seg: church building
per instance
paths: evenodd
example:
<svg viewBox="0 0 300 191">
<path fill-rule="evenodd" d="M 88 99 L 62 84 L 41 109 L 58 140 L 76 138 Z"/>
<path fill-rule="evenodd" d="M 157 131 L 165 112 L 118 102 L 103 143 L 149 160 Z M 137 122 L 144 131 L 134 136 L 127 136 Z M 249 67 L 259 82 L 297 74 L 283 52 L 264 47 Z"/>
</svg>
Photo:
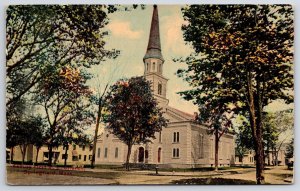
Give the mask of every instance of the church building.
<svg viewBox="0 0 300 191">
<path fill-rule="evenodd" d="M 163 75 L 164 67 L 164 60 L 161 49 L 159 26 L 158 8 L 154 4 L 148 46 L 143 60 L 144 64 L 144 77 L 151 82 L 153 94 L 164 112 L 164 117 L 169 120 L 167 127 L 163 128 L 161 132 L 156 132 L 156 138 L 150 143 L 133 145 L 129 163 L 153 164 L 168 168 L 189 168 L 210 166 L 214 165 L 214 135 L 208 133 L 206 125 L 195 123 L 194 119 L 194 115 L 181 111 L 168 105 L 169 100 L 166 96 L 168 79 Z M 127 153 L 127 146 L 115 136 L 109 133 L 107 129 L 102 134 L 98 139 L 97 144 L 95 160 L 95 164 L 125 164 Z M 219 149 L 219 162 L 220 166 L 227 166 L 234 163 L 235 151 L 234 135 L 228 133 L 223 135 L 220 140 Z"/>
</svg>

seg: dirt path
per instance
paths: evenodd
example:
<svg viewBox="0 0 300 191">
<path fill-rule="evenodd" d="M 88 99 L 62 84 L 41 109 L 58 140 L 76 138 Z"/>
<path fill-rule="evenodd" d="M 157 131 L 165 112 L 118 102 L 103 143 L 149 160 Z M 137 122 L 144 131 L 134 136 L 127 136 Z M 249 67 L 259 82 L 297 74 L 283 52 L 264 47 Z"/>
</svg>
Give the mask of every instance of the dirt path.
<svg viewBox="0 0 300 191">
<path fill-rule="evenodd" d="M 156 175 L 154 171 L 118 171 L 107 169 L 86 169 L 86 171 L 81 173 L 86 173 L 85 175 L 91 176 L 90 175 L 96 176 L 99 178 L 93 177 L 89 177 L 74 175 L 41 174 L 31 173 L 32 174 L 27 174 L 23 172 L 11 171 L 7 171 L 7 181 L 9 184 L 22 185 L 46 185 L 52 184 L 61 185 L 66 184 L 77 185 L 89 185 L 112 184 L 137 184 L 141 185 L 148 184 L 171 184 L 172 181 L 177 180 L 195 178 L 220 177 L 230 179 L 235 179 L 250 180 L 255 181 L 255 168 L 250 169 L 234 169 L 221 171 L 217 173 L 212 171 L 208 172 L 159 172 L 159 175 Z M 293 171 L 287 170 L 286 167 L 275 167 L 265 171 L 266 182 L 272 184 L 291 184 L 284 181 L 287 177 L 291 178 L 293 174 Z M 111 177 L 105 175 L 111 173 L 119 175 Z"/>
</svg>

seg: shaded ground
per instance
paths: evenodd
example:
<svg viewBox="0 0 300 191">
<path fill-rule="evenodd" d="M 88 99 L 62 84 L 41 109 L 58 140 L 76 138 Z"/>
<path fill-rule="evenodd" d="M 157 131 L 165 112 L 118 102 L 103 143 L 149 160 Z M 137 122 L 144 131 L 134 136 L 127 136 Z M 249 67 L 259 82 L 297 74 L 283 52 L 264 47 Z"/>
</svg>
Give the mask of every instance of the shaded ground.
<svg viewBox="0 0 300 191">
<path fill-rule="evenodd" d="M 67 184 L 92 184 L 96 185 L 103 184 L 138 184 L 142 185 L 147 184 L 250 184 L 255 183 L 255 168 L 235 168 L 218 171 L 220 172 L 208 171 L 187 171 L 183 172 L 167 171 L 161 172 L 160 170 L 158 175 L 156 175 L 154 170 L 145 170 L 141 171 L 137 170 L 131 171 L 122 171 L 119 169 L 84 169 L 84 171 L 67 170 L 37 169 L 28 169 L 12 167 L 7 167 L 7 181 L 9 184 L 26 185 Z M 292 181 L 293 171 L 283 166 L 279 167 L 273 167 L 265 171 L 266 182 L 270 184 L 289 184 L 292 183 L 284 180 L 288 178 Z"/>
<path fill-rule="evenodd" d="M 196 185 L 248 185 L 252 184 L 253 185 L 257 183 L 253 181 L 252 181 L 236 179 L 232 179 L 216 178 L 194 178 L 190 179 L 186 179 L 174 181 L 171 182 L 174 184 L 178 184 L 187 185 L 185 184 L 191 185 L 189 184 Z"/>
</svg>

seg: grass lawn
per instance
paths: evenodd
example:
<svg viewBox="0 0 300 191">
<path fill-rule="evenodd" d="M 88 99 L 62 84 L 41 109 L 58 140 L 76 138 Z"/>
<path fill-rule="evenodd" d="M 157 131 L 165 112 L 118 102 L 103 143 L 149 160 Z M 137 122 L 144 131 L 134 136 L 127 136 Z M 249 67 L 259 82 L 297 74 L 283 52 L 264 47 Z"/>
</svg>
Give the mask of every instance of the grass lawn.
<svg viewBox="0 0 300 191">
<path fill-rule="evenodd" d="M 55 169 L 33 168 L 25 168 L 11 167 L 7 167 L 7 172 L 23 172 L 26 174 L 47 174 L 62 175 L 66 175 L 82 177 L 89 177 L 107 179 L 113 179 L 118 178 L 121 174 L 122 173 L 116 172 L 96 172 L 86 171 L 70 170 L 66 170 L 63 168 L 59 169 Z"/>
</svg>

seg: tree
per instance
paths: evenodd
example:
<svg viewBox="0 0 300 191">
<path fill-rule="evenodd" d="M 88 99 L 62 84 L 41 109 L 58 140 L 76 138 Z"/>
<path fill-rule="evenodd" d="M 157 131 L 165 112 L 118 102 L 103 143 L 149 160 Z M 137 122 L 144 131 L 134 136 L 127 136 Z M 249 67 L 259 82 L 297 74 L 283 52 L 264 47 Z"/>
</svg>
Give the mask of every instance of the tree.
<svg viewBox="0 0 300 191">
<path fill-rule="evenodd" d="M 184 19 L 188 22 L 181 27 L 184 33 L 184 40 L 192 45 L 195 52 L 186 58 L 181 60 L 187 64 L 188 68 L 179 70 L 177 74 L 187 80 L 193 89 L 182 93 L 186 99 L 191 100 L 200 107 L 208 107 L 213 102 L 232 104 L 236 107 L 232 110 L 237 114 L 241 112 L 248 114 L 255 153 L 257 184 L 264 184 L 264 176 L 263 172 L 264 166 L 264 148 L 262 138 L 262 120 L 263 108 L 273 100 L 281 99 L 289 103 L 293 101 L 293 95 L 290 93 L 293 89 L 293 74 L 292 70 L 293 60 L 293 13 L 291 5 L 206 5 L 202 6 L 192 5 L 182 9 Z"/>
<path fill-rule="evenodd" d="M 42 106 L 45 111 L 48 127 L 47 136 L 50 138 L 46 141 L 49 149 L 49 161 L 48 165 L 52 166 L 52 148 L 61 144 L 60 134 L 66 135 L 73 131 L 75 133 L 79 133 L 78 129 L 83 128 L 84 125 L 89 124 L 93 121 L 93 114 L 90 109 L 91 103 L 89 99 L 91 92 L 85 82 L 91 77 L 82 69 L 75 68 L 71 66 L 67 66 L 63 69 L 59 69 L 54 66 L 50 66 L 46 69 L 51 71 L 52 75 L 48 76 L 48 78 L 39 82 L 38 91 L 35 100 Z"/>
<path fill-rule="evenodd" d="M 208 133 L 213 134 L 214 134 L 215 138 L 215 171 L 218 171 L 218 166 L 219 156 L 218 158 L 219 150 L 219 143 L 222 136 L 230 131 L 231 131 L 232 124 L 231 120 L 233 119 L 233 112 L 230 110 L 232 109 L 230 105 L 222 104 L 218 102 L 211 102 L 210 106 L 205 108 L 203 107 L 199 108 L 200 115 L 197 116 L 196 119 L 198 122 L 203 123 L 208 125 Z"/>
<path fill-rule="evenodd" d="M 293 129 L 294 123 L 293 118 L 293 114 L 292 110 L 282 110 L 284 111 L 274 112 L 264 113 L 263 118 L 263 138 L 266 149 L 266 152 L 268 160 L 268 165 L 270 165 L 270 151 L 272 151 L 273 165 L 278 165 L 278 155 L 281 148 L 284 142 L 286 142 L 290 137 L 290 135 L 288 131 Z"/>
<path fill-rule="evenodd" d="M 11 155 L 10 162 L 13 163 L 13 159 L 14 151 L 15 146 L 19 146 L 22 154 L 22 163 L 24 163 L 27 148 L 29 144 L 35 144 L 39 142 L 42 137 L 43 132 L 44 128 L 44 124 L 41 115 L 33 116 L 33 107 L 31 102 L 28 98 L 22 97 L 17 101 L 7 106 L 6 115 L 7 119 L 6 142 L 6 147 L 11 148 Z"/>
<path fill-rule="evenodd" d="M 286 153 L 286 158 L 288 158 L 289 159 L 294 157 L 294 138 L 292 138 L 292 139 L 288 145 L 287 144 Z"/>
<path fill-rule="evenodd" d="M 114 6 L 96 5 L 38 5 L 34 6 L 30 5 L 16 5 L 8 7 L 6 21 L 7 25 L 6 30 L 6 37 L 7 41 L 6 48 L 6 57 L 7 61 L 6 65 L 7 73 L 7 106 L 16 101 L 36 87 L 37 83 L 51 75 L 48 70 L 43 70 L 44 66 L 53 65 L 61 69 L 67 64 L 71 62 L 76 63 L 78 67 L 81 66 L 89 67 L 93 65 L 99 64 L 106 58 L 116 57 L 119 54 L 114 50 L 107 50 L 104 48 L 105 44 L 104 38 L 108 33 L 104 30 L 104 26 L 108 24 L 107 12 L 114 12 Z"/>
<path fill-rule="evenodd" d="M 119 80 L 116 84 L 112 85 L 111 89 L 111 93 L 108 97 L 108 103 L 107 110 L 109 113 L 107 117 L 105 117 L 105 121 L 108 125 L 107 128 L 116 136 L 127 145 L 126 169 L 129 170 L 129 162 L 131 151 L 133 145 L 139 143 L 145 143 L 151 141 L 151 139 L 155 139 L 155 132 L 161 131 L 163 127 L 167 126 L 167 120 L 162 116 L 163 114 L 160 108 L 157 107 L 157 103 L 155 99 L 152 94 L 150 83 L 143 77 L 134 77 L 127 80 Z"/>
</svg>

